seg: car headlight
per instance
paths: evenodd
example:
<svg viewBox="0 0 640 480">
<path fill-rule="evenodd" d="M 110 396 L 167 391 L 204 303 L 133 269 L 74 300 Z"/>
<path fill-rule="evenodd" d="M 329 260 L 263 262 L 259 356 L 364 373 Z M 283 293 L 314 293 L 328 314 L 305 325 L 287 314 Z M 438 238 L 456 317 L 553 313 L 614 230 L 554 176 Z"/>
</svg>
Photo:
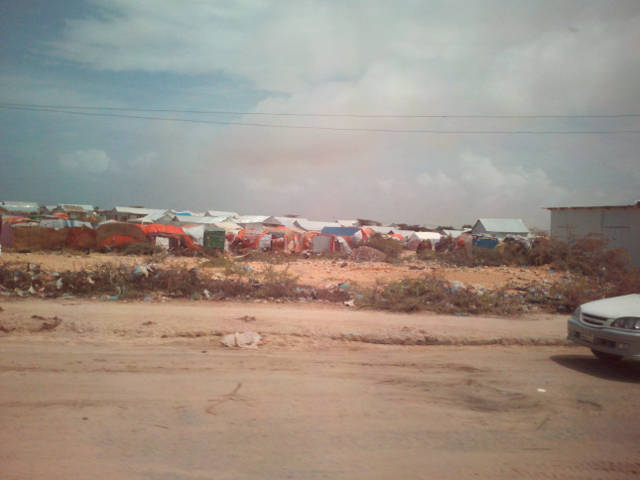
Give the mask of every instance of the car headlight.
<svg viewBox="0 0 640 480">
<path fill-rule="evenodd" d="M 615 320 L 612 324 L 613 327 L 621 328 L 625 329 L 640 330 L 640 317 L 620 317 Z"/>
</svg>

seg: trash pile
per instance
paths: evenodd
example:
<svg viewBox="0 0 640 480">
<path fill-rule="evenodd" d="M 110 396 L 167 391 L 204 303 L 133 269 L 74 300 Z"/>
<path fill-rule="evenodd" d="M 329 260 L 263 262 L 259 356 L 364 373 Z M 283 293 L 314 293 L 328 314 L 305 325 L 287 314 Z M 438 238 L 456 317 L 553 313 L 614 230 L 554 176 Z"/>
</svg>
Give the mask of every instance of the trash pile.
<svg viewBox="0 0 640 480">
<path fill-rule="evenodd" d="M 111 264 L 100 265 L 87 270 L 58 272 L 42 270 L 38 264 L 0 265 L 0 294 L 8 296 L 53 298 L 75 296 L 86 297 L 103 300 L 150 299 L 151 295 L 167 297 L 212 300 L 235 299 L 256 299 L 275 300 L 282 299 L 312 301 L 314 300 L 339 301 L 349 298 L 347 293 L 337 288 L 315 288 L 298 284 L 297 279 L 283 272 L 267 272 L 261 277 L 257 275 L 246 278 L 224 278 L 214 277 L 201 273 L 199 269 L 183 267 L 163 268 L 153 264 L 141 264 L 134 267 L 123 265 L 115 266 Z"/>
</svg>

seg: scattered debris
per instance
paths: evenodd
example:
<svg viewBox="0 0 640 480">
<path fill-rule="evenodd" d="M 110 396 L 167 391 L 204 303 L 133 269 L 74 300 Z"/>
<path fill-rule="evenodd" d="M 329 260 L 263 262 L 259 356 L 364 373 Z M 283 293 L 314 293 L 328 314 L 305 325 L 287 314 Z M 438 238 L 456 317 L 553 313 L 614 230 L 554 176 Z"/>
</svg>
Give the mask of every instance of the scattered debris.
<svg viewBox="0 0 640 480">
<path fill-rule="evenodd" d="M 353 259 L 357 261 L 367 261 L 380 262 L 386 260 L 386 254 L 378 249 L 367 246 L 361 246 L 353 249 Z"/>
<path fill-rule="evenodd" d="M 55 316 L 48 320 L 50 320 L 51 321 L 46 321 L 46 319 L 42 319 L 44 320 L 39 328 L 31 331 L 35 332 L 44 331 L 49 331 L 53 330 L 59 326 L 62 323 L 62 319 L 56 316 Z M 43 317 L 38 317 L 41 318 Z"/>
<path fill-rule="evenodd" d="M 232 334 L 227 334 L 222 337 L 221 342 L 224 346 L 228 347 L 251 348 L 257 348 L 263 338 L 256 332 L 249 331 L 240 333 L 236 332 Z"/>
</svg>

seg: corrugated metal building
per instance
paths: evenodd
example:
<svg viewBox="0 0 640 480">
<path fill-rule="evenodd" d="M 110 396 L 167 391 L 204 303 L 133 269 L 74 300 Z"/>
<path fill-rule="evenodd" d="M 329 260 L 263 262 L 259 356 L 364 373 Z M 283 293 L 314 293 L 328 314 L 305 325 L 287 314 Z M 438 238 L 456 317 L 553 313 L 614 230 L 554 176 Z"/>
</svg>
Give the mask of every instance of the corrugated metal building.
<svg viewBox="0 0 640 480">
<path fill-rule="evenodd" d="M 472 229 L 472 235 L 485 235 L 494 237 L 500 239 L 502 239 L 510 235 L 527 237 L 531 234 L 521 219 L 505 218 L 481 218 L 477 220 Z"/>
<path fill-rule="evenodd" d="M 624 248 L 628 252 L 633 266 L 640 266 L 640 201 L 633 205 L 605 206 L 548 207 L 551 213 L 551 237 L 558 240 L 567 241 L 588 236 L 595 236 L 606 240 L 612 248 Z"/>
</svg>

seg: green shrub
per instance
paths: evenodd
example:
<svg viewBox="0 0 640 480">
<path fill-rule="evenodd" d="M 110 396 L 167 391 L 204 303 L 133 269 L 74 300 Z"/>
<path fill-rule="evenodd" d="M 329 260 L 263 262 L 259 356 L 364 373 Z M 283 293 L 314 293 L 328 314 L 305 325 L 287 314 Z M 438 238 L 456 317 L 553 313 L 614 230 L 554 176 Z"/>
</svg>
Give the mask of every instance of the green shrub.
<svg viewBox="0 0 640 480">
<path fill-rule="evenodd" d="M 386 261 L 390 261 L 392 262 L 400 258 L 400 256 L 403 250 L 402 244 L 398 240 L 391 238 L 386 238 L 375 232 L 368 240 L 367 246 L 374 248 L 383 252 L 386 256 Z"/>
</svg>

